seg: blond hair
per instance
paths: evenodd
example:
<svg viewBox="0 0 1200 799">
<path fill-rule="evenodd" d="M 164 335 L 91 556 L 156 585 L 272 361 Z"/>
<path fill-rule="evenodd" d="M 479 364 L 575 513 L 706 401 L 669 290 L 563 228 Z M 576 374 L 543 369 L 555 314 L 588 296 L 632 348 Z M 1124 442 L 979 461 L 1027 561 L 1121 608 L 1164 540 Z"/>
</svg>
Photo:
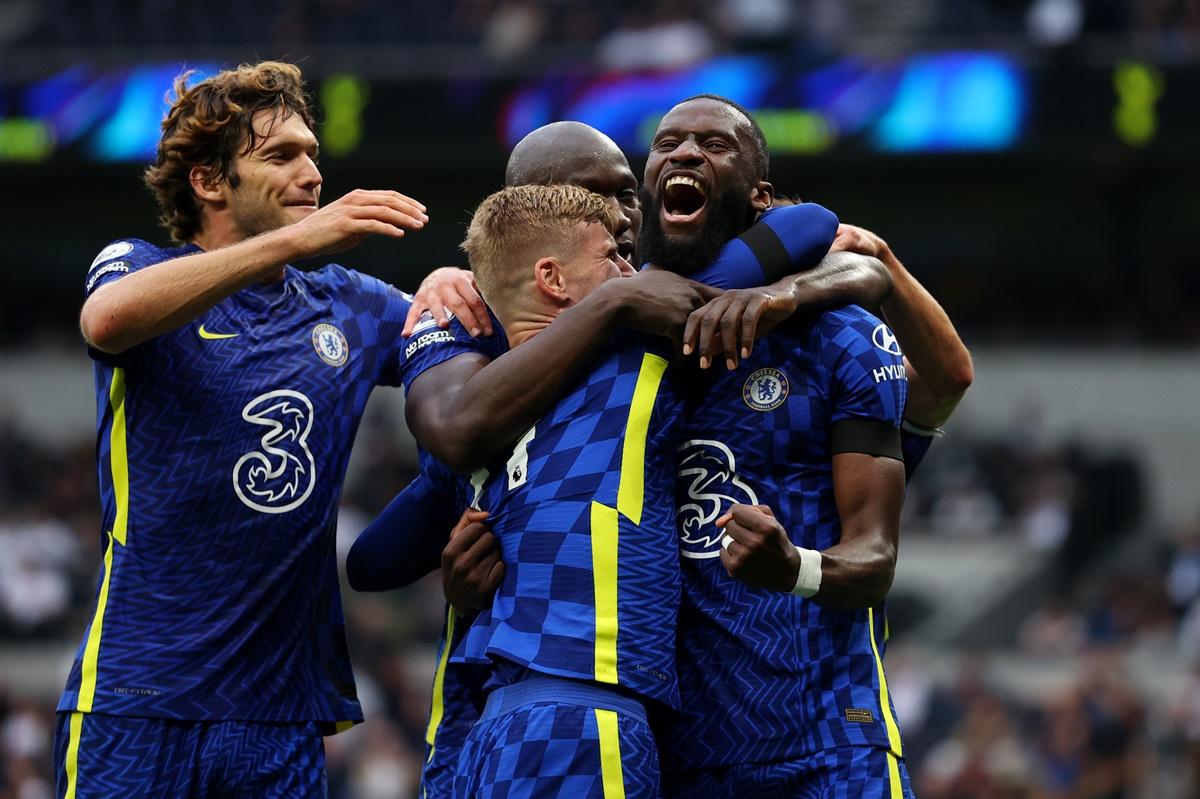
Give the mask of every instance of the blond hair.
<svg viewBox="0 0 1200 799">
<path fill-rule="evenodd" d="M 315 124 L 300 69 L 289 63 L 265 61 L 224 71 L 190 86 L 186 83 L 195 72 L 185 72 L 177 77 L 174 84 L 175 98 L 163 122 L 156 160 L 144 173 L 144 181 L 154 194 L 160 207 L 160 220 L 177 242 L 189 242 L 200 230 L 200 206 L 190 186 L 190 171 L 195 166 L 210 167 L 214 184 L 226 181 L 236 188 L 240 179 L 232 164 L 236 155 L 251 153 L 257 144 L 257 135 L 251 123 L 255 113 L 268 108 L 275 112 L 271 128 L 296 113 L 311 130 Z"/>
<path fill-rule="evenodd" d="M 486 301 L 495 308 L 514 292 L 521 290 L 532 275 L 531 268 L 538 259 L 545 257 L 567 258 L 578 245 L 586 223 L 600 223 L 611 233 L 617 228 L 617 215 L 610 202 L 594 192 L 572 185 L 524 185 L 504 188 L 488 197 L 476 208 L 461 248 L 466 252 L 480 292 Z"/>
</svg>

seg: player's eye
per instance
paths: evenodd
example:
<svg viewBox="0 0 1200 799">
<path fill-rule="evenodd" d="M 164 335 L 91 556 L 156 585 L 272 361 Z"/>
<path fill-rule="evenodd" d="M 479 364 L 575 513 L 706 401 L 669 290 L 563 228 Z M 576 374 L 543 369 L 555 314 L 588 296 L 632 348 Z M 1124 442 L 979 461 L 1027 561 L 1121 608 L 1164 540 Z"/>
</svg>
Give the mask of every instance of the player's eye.
<svg viewBox="0 0 1200 799">
<path fill-rule="evenodd" d="M 705 143 L 705 148 L 713 152 L 718 152 L 731 149 L 727 143 L 719 140 L 710 140 Z"/>
<path fill-rule="evenodd" d="M 618 199 L 622 204 L 637 205 L 639 200 L 637 190 L 630 188 L 625 188 L 618 195 Z"/>
<path fill-rule="evenodd" d="M 677 146 L 677 141 L 670 139 L 663 139 L 654 143 L 653 148 L 654 150 L 665 151 L 673 149 Z"/>
</svg>

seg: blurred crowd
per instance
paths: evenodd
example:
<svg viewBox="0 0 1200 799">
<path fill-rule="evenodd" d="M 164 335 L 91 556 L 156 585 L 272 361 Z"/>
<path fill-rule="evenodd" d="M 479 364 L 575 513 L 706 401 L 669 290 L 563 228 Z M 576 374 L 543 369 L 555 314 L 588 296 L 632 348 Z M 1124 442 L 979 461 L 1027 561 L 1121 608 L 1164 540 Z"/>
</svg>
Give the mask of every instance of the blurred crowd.
<svg viewBox="0 0 1200 799">
<path fill-rule="evenodd" d="M 573 47 L 577 60 L 624 68 L 673 66 L 694 61 L 728 48 L 789 50 L 821 47 L 853 37 L 906 37 L 914 41 L 931 36 L 1006 35 L 1025 38 L 1035 45 L 1063 46 L 1090 35 L 1150 34 L 1159 38 L 1165 51 L 1200 37 L 1200 4 L 1193 0 L 923 0 L 900 4 L 871 0 L 674 0 L 587 2 L 583 0 L 419 0 L 399 4 L 382 0 L 264 0 L 255 3 L 215 0 L 6 0 L 5 23 L 0 26 L 0 42 L 39 47 L 268 46 L 290 48 L 347 44 L 416 46 L 469 45 L 496 61 L 536 56 L 545 48 Z"/>
<path fill-rule="evenodd" d="M 1101 564 L 1084 579 L 1053 581 L 1060 589 L 1022 620 L 1017 634 L 980 657 L 913 647 L 897 629 L 889 656 L 890 685 L 904 727 L 908 761 L 920 796 L 931 799 L 1183 796 L 1200 768 L 1200 518 L 1182 526 L 1162 550 L 1128 568 L 1111 569 L 1096 553 L 1071 550 L 1073 536 L 1100 540 L 1100 550 L 1111 550 L 1142 518 L 1138 463 L 1122 453 L 1102 453 L 1032 435 L 995 441 L 962 433 L 937 442 L 911 489 L 905 529 L 924 529 L 937 536 L 1021 536 L 1043 552 Z M 7 414 L 0 424 L 0 611 L 0 657 L 17 657 L 25 646 L 58 643 L 64 652 L 75 646 L 91 606 L 99 557 L 92 441 L 56 448 L 31 440 Z M 443 615 L 437 576 L 404 590 L 380 594 L 345 593 L 349 635 L 368 723 L 327 740 L 331 797 L 378 799 L 415 797 L 436 641 Z M 62 679 L 55 673 L 47 695 L 35 701 L 0 678 L 0 799 L 39 799 L 52 795 L 53 694 Z M 403 422 L 385 412 L 367 416 L 344 498 L 337 539 L 342 556 L 373 514 L 412 476 L 395 427 Z M 1197 664 L 1188 684 L 1157 694 L 1129 675 L 1141 652 Z M 1055 679 L 1023 683 L 995 664 L 996 657 L 1049 665 Z M 928 667 L 929 657 L 953 664 L 941 669 Z"/>
</svg>

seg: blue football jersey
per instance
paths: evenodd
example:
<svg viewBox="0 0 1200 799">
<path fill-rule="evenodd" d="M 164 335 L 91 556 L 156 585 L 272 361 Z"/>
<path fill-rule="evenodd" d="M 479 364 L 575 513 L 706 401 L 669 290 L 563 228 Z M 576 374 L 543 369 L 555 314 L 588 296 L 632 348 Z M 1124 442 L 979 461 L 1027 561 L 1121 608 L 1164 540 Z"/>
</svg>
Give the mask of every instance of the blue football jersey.
<svg viewBox="0 0 1200 799">
<path fill-rule="evenodd" d="M 427 370 L 462 354 L 481 354 L 494 361 L 508 350 L 507 339 L 499 321 L 489 309 L 494 332 L 489 336 L 473 337 L 457 318 L 451 315 L 448 328 L 442 330 L 430 313 L 426 312 L 414 327 L 413 331 L 404 341 L 405 372 L 403 377 L 406 396 L 415 379 Z M 422 458 L 427 457 L 421 449 Z"/>
<path fill-rule="evenodd" d="M 94 350 L 103 564 L 92 617 L 74 661 L 58 710 L 194 720 L 313 721 L 341 728 L 362 718 L 348 655 L 334 551 L 336 514 L 350 448 L 370 391 L 376 384 L 399 385 L 410 365 L 399 342 L 411 298 L 376 279 L 332 264 L 313 273 L 286 267 L 281 281 L 253 285 L 220 302 L 193 321 L 112 357 Z M 140 269 L 199 250 L 194 245 L 168 250 L 132 238 L 108 245 L 94 261 L 86 278 L 86 294 Z"/>
<path fill-rule="evenodd" d="M 679 453 L 678 521 L 683 567 L 683 594 L 678 632 L 682 711 L 664 735 L 664 763 L 689 768 L 786 759 L 841 745 L 866 743 L 899 749 L 899 738 L 882 671 L 883 609 L 840 612 L 789 594 L 753 589 L 727 575 L 719 559 L 721 532 L 713 523 L 732 503 L 769 505 L 797 546 L 822 551 L 840 540 L 840 523 L 833 492 L 831 436 L 834 423 L 853 418 L 880 420 L 899 428 L 907 392 L 901 354 L 893 335 L 883 323 L 855 305 L 793 321 L 759 342 L 737 371 L 712 370 L 690 394 Z"/>
<path fill-rule="evenodd" d="M 934 440 L 942 436 L 944 432 L 939 429 L 932 429 L 920 427 L 912 424 L 906 420 L 903 425 L 901 433 L 901 445 L 905 467 L 906 481 L 910 480 L 931 447 Z"/>
<path fill-rule="evenodd" d="M 665 340 L 624 333 L 617 335 L 592 369 L 520 440 L 507 462 L 475 474 L 479 507 L 489 512 L 488 522 L 497 538 L 508 570 L 490 609 L 483 610 L 454 655 L 455 661 L 505 665 L 621 687 L 674 707 L 679 699 L 674 665 L 676 612 L 679 596 L 678 549 L 674 534 L 674 432 L 680 417 L 679 401 L 667 377 L 669 346 Z"/>
</svg>

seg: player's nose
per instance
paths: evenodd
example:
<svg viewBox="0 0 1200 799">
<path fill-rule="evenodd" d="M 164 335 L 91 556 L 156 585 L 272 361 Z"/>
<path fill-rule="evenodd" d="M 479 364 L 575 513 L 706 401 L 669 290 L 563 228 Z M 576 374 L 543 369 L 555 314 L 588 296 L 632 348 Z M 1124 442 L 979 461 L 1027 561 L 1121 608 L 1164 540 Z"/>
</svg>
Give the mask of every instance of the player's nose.
<svg viewBox="0 0 1200 799">
<path fill-rule="evenodd" d="M 696 162 L 702 159 L 702 153 L 697 140 L 692 136 L 685 136 L 681 140 L 669 154 L 668 157 L 669 161 L 674 164 Z"/>
<path fill-rule="evenodd" d="M 616 230 L 614 232 L 614 238 L 619 239 L 629 231 L 632 226 L 632 220 L 626 208 L 618 201 L 616 197 L 608 197 L 609 203 L 615 213 L 617 220 Z"/>
<path fill-rule="evenodd" d="M 298 181 L 301 186 L 307 190 L 317 190 L 323 184 L 323 178 L 315 161 L 310 157 L 306 155 L 303 159 L 303 163 L 301 167 L 301 171 L 298 177 Z"/>
</svg>

